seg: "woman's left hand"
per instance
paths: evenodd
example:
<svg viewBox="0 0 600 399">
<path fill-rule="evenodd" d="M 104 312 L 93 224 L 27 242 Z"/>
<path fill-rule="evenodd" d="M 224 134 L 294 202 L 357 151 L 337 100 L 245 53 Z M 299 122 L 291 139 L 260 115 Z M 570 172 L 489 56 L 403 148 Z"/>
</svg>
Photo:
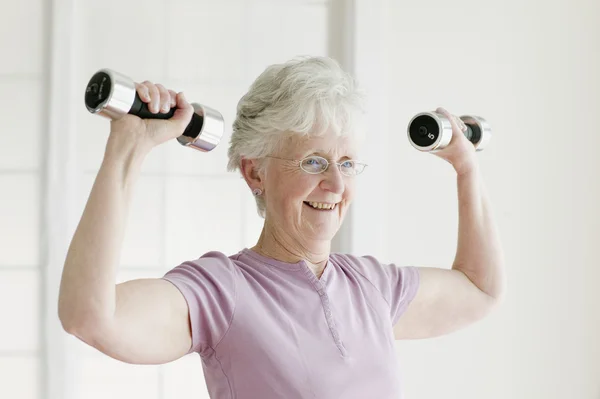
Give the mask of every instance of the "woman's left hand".
<svg viewBox="0 0 600 399">
<path fill-rule="evenodd" d="M 465 136 L 466 126 L 460 118 L 452 114 L 442 107 L 438 107 L 435 111 L 442 114 L 451 122 L 452 128 L 452 137 L 450 142 L 447 147 L 431 153 L 445 160 L 451 164 L 459 175 L 467 172 L 476 166 L 476 153 L 474 145 Z"/>
</svg>

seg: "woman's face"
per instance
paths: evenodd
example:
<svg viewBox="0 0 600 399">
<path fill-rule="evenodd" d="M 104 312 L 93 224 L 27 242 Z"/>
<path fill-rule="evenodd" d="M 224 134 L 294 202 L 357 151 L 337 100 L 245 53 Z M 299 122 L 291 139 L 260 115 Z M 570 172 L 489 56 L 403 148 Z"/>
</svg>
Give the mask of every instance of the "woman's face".
<svg viewBox="0 0 600 399">
<path fill-rule="evenodd" d="M 302 170 L 296 162 L 273 158 L 269 158 L 265 183 L 266 215 L 266 222 L 276 229 L 295 239 L 314 241 L 330 241 L 339 229 L 353 197 L 355 177 L 343 175 L 337 165 L 331 162 L 343 163 L 345 160 L 356 159 L 355 142 L 349 137 L 339 137 L 332 134 L 317 138 L 297 137 L 287 141 L 279 154 L 273 156 L 295 160 L 301 160 L 311 155 L 318 155 L 328 160 L 330 164 L 326 171 L 319 174 L 310 174 Z"/>
</svg>

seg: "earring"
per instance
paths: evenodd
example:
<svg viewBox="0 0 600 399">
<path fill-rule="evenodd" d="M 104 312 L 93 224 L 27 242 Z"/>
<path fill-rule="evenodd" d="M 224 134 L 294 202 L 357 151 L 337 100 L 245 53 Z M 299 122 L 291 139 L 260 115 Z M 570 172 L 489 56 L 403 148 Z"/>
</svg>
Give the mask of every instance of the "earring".
<svg viewBox="0 0 600 399">
<path fill-rule="evenodd" d="M 258 196 L 262 194 L 262 190 L 258 188 L 255 189 L 251 192 L 256 196 Z"/>
</svg>

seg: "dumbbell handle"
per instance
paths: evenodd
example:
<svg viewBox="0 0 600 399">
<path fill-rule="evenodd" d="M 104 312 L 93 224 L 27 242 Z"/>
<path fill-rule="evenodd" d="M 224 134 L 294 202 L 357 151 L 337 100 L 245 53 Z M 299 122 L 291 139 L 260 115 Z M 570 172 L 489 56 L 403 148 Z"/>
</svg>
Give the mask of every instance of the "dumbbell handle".
<svg viewBox="0 0 600 399">
<path fill-rule="evenodd" d="M 171 108 L 168 113 L 152 113 L 149 109 L 147 103 L 143 102 L 139 96 L 136 91 L 134 100 L 131 108 L 128 113 L 135 115 L 143 119 L 170 119 L 174 114 L 177 108 L 175 107 Z"/>
<path fill-rule="evenodd" d="M 135 115 L 143 119 L 169 119 L 173 116 L 177 109 L 177 107 L 173 107 L 166 113 L 152 113 L 149 109 L 147 103 L 143 102 L 136 92 L 132 106 L 128 113 Z M 203 125 L 203 116 L 197 113 L 193 113 L 191 120 L 182 134 L 184 136 L 195 138 Z"/>
</svg>

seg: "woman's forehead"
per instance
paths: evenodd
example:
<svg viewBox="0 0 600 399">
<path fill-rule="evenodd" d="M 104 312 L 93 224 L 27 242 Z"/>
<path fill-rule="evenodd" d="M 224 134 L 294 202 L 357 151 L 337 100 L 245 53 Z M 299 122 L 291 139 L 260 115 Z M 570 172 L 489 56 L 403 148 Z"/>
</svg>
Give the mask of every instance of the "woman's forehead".
<svg viewBox="0 0 600 399">
<path fill-rule="evenodd" d="M 312 153 L 334 157 L 351 156 L 355 156 L 357 151 L 355 138 L 348 136 L 324 135 L 326 136 L 313 137 L 307 136 L 294 137 L 292 140 L 289 140 L 285 150 L 297 156 Z"/>
</svg>

